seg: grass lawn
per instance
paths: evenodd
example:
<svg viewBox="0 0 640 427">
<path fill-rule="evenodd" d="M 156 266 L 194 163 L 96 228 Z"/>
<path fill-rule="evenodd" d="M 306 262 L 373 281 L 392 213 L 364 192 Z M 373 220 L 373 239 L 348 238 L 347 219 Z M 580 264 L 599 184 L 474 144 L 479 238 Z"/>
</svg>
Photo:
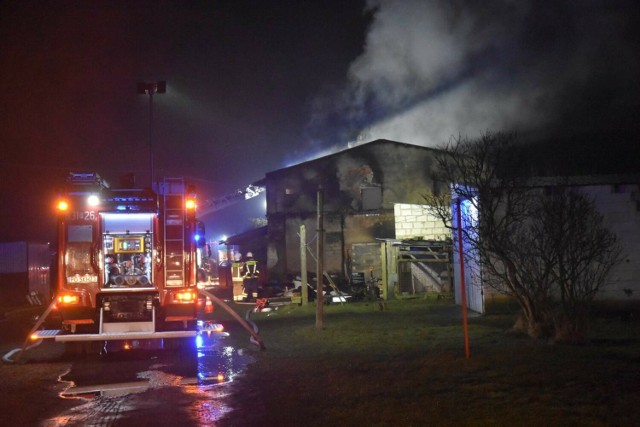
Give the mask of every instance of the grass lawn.
<svg viewBox="0 0 640 427">
<path fill-rule="evenodd" d="M 382 311 L 376 302 L 324 306 L 324 330 L 315 328 L 315 306 L 290 305 L 268 313 L 251 313 L 267 348 L 253 353 L 256 360 L 233 385 L 233 410 L 220 421 L 221 426 L 405 426 L 480 425 L 531 426 L 640 425 L 640 320 L 595 319 L 590 344 L 571 346 L 538 341 L 510 332 L 515 314 L 488 315 L 469 318 L 470 358 L 465 358 L 461 309 L 448 301 L 416 299 L 388 302 Z M 229 322 L 233 335 L 246 346 L 247 333 Z M 249 306 L 235 306 L 244 315 Z M 215 315 L 224 319 L 223 310 L 217 309 Z"/>
</svg>

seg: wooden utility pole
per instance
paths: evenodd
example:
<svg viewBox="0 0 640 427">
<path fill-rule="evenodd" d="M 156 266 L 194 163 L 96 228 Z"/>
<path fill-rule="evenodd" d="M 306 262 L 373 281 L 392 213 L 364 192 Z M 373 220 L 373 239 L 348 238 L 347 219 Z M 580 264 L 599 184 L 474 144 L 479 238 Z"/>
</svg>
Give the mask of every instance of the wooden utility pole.
<svg viewBox="0 0 640 427">
<path fill-rule="evenodd" d="M 322 186 L 319 186 L 317 194 L 317 231 L 318 235 L 317 244 L 316 295 L 316 329 L 323 330 L 323 307 L 324 303 L 323 288 L 324 256 L 324 240 L 323 217 L 323 212 L 324 196 Z"/>
<path fill-rule="evenodd" d="M 301 299 L 302 305 L 308 305 L 308 288 L 307 273 L 306 240 L 306 228 L 303 223 L 300 227 L 300 251 L 301 273 Z"/>
</svg>

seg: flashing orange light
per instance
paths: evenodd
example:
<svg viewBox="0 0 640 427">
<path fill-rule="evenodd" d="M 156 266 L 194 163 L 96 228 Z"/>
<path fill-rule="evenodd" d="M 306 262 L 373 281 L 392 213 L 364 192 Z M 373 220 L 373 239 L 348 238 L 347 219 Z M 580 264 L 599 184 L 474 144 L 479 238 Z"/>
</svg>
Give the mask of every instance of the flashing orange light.
<svg viewBox="0 0 640 427">
<path fill-rule="evenodd" d="M 178 302 L 183 303 L 189 303 L 196 302 L 196 293 L 192 291 L 183 291 L 175 293 L 175 298 Z"/>
<path fill-rule="evenodd" d="M 224 374 L 223 373 L 219 373 L 217 376 L 217 381 L 219 382 L 223 382 L 225 378 Z"/>
<path fill-rule="evenodd" d="M 65 200 L 59 200 L 56 206 L 57 210 L 62 211 L 67 211 L 69 208 L 69 203 Z"/>
<path fill-rule="evenodd" d="M 60 295 L 58 298 L 58 302 L 61 304 L 76 304 L 80 301 L 78 295 L 68 294 L 63 294 L 65 295 Z"/>
<path fill-rule="evenodd" d="M 194 210 L 196 207 L 196 203 L 194 199 L 190 198 L 186 200 L 185 205 L 186 209 L 189 210 Z"/>
</svg>

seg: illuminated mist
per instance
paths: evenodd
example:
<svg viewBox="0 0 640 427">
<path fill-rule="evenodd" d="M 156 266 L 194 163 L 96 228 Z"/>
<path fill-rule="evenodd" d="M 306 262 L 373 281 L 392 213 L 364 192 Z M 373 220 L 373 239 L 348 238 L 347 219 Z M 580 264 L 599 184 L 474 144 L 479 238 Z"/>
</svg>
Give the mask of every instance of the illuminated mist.
<svg viewBox="0 0 640 427">
<path fill-rule="evenodd" d="M 368 9 L 372 17 L 363 52 L 349 67 L 349 87 L 327 93 L 316 100 L 308 137 L 318 146 L 350 141 L 364 142 L 382 138 L 426 146 L 437 146 L 458 135 L 473 137 L 484 131 L 515 130 L 522 134 L 532 132 L 562 130 L 566 132 L 625 128 L 630 126 L 638 112 L 639 84 L 638 31 L 633 28 L 640 15 L 634 1 L 541 1 L 491 0 L 483 2 L 440 0 L 368 0 Z"/>
</svg>

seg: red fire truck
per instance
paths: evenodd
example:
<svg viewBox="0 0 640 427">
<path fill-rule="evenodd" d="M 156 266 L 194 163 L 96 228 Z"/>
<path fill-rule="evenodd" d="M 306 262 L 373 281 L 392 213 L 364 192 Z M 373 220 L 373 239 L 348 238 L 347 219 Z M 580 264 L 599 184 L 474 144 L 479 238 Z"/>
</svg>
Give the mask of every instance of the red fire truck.
<svg viewBox="0 0 640 427">
<path fill-rule="evenodd" d="M 157 190 L 133 188 L 113 188 L 96 173 L 70 173 L 66 190 L 57 202 L 58 218 L 58 244 L 56 308 L 60 315 L 62 326 L 60 330 L 38 331 L 35 338 L 53 338 L 60 342 L 99 341 L 123 344 L 125 348 L 145 342 L 171 339 L 175 342 L 196 335 L 197 312 L 196 243 L 195 191 L 180 178 L 166 178 L 158 184 Z"/>
</svg>

